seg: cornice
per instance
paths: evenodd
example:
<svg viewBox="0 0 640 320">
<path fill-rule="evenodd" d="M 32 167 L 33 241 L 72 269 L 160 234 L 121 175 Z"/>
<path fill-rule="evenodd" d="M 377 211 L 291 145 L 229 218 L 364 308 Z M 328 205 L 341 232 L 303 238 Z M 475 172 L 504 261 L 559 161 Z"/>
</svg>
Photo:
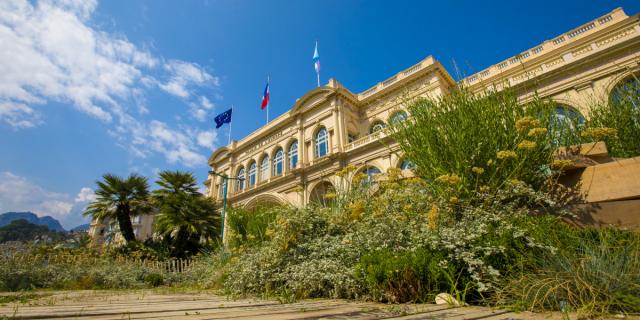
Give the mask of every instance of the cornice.
<svg viewBox="0 0 640 320">
<path fill-rule="evenodd" d="M 532 78 L 548 72 L 546 69 L 553 68 L 559 64 L 569 64 L 573 62 L 573 58 L 581 59 L 580 55 L 592 51 L 591 44 L 606 40 L 609 37 L 615 37 L 617 32 L 623 31 L 631 27 L 637 26 L 640 15 L 627 16 L 621 8 L 617 8 L 606 15 L 602 16 L 568 32 L 562 34 L 550 40 L 546 40 L 541 44 L 491 66 L 460 81 L 461 84 L 467 86 L 472 92 L 483 91 L 488 85 L 504 83 L 520 76 Z M 567 54 L 573 55 L 571 61 L 564 61 Z M 566 39 L 557 43 L 558 39 Z"/>
</svg>

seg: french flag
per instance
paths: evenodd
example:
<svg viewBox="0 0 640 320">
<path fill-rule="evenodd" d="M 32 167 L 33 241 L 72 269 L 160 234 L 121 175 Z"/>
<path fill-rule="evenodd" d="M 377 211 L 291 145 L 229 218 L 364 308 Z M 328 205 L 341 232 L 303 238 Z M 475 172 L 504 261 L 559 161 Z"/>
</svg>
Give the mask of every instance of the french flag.
<svg viewBox="0 0 640 320">
<path fill-rule="evenodd" d="M 262 98 L 261 109 L 265 109 L 268 106 L 269 102 L 269 80 L 268 80 L 265 88 L 264 93 Z"/>
</svg>

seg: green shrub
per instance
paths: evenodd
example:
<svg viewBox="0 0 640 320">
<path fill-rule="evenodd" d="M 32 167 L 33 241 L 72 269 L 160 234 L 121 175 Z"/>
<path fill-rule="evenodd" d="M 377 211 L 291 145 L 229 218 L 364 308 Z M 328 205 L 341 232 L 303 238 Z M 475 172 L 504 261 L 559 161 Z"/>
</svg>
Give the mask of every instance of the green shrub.
<svg viewBox="0 0 640 320">
<path fill-rule="evenodd" d="M 153 287 L 157 287 L 163 285 L 164 283 L 164 279 L 162 275 L 157 273 L 149 273 L 151 274 L 147 274 L 144 278 L 144 281 Z"/>
<path fill-rule="evenodd" d="M 423 249 L 412 251 L 406 251 L 396 252 L 385 250 L 364 255 L 355 267 L 355 276 L 365 282 L 368 290 L 374 299 L 396 303 L 411 302 L 432 302 L 434 297 L 440 292 L 450 292 L 456 294 L 460 300 L 464 301 L 466 292 L 469 288 L 460 287 L 460 284 L 471 284 L 470 279 L 461 279 L 463 272 L 456 265 L 447 265 L 445 256 L 442 252 Z"/>
</svg>

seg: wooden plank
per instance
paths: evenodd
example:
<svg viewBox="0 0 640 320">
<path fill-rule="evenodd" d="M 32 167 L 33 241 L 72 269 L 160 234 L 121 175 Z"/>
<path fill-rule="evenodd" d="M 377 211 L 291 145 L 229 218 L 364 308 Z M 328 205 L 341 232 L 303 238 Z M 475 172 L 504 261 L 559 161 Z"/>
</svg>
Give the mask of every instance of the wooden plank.
<svg viewBox="0 0 640 320">
<path fill-rule="evenodd" d="M 640 156 L 635 158 L 623 159 L 608 163 L 587 167 L 582 174 L 580 184 L 580 191 L 590 203 L 616 200 L 635 199 L 640 198 Z"/>
</svg>

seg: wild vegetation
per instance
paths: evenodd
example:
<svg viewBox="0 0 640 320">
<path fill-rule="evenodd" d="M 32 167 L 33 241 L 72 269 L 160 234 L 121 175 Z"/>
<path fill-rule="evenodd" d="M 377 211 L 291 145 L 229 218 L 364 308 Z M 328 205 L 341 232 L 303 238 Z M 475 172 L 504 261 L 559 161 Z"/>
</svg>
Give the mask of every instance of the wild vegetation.
<svg viewBox="0 0 640 320">
<path fill-rule="evenodd" d="M 0 275 L 0 288 L 12 290 L 30 288 L 112 288 L 166 285 L 214 288 L 233 296 L 275 296 L 284 302 L 313 297 L 357 298 L 388 302 L 430 302 L 442 291 L 465 303 L 506 306 L 516 309 L 576 311 L 591 315 L 640 312 L 640 235 L 636 232 L 611 229 L 580 229 L 562 222 L 581 212 L 573 205 L 580 200 L 573 191 L 556 183 L 571 160 L 556 160 L 553 153 L 560 147 L 583 142 L 607 141 L 611 155 L 623 157 L 640 156 L 637 143 L 640 133 L 637 90 L 626 98 L 593 107 L 587 121 L 554 117 L 554 105 L 539 98 L 523 105 L 508 91 L 477 96 L 461 91 L 439 99 L 410 101 L 408 107 L 412 116 L 406 121 L 390 124 L 388 129 L 400 146 L 402 153 L 417 166 L 413 177 L 395 168 L 372 179 L 348 166 L 336 174 L 345 181 L 323 197 L 328 201 L 305 208 L 261 207 L 251 210 L 232 208 L 228 214 L 228 246 L 217 246 L 219 223 L 212 207 L 196 190 L 194 177 L 180 172 L 163 172 L 158 181 L 159 189 L 151 193 L 133 192 L 133 185 L 144 186 L 146 181 L 127 184 L 127 180 L 105 176 L 97 202 L 88 209 L 88 214 L 123 219 L 143 208 L 155 208 L 160 242 L 133 245 L 99 254 L 84 248 L 72 254 L 89 258 L 72 262 L 44 260 L 34 251 L 27 251 L 34 257 L 31 264 L 9 257 L 0 258 L 1 268 L 12 272 Z M 139 258 L 157 255 L 162 251 L 166 257 L 196 254 L 194 268 L 179 274 L 165 274 L 134 261 Z M 124 196 L 118 189 L 144 197 Z M 121 263 L 112 263 L 124 256 L 132 258 Z M 117 213 L 125 208 L 128 202 L 128 214 Z"/>
</svg>

